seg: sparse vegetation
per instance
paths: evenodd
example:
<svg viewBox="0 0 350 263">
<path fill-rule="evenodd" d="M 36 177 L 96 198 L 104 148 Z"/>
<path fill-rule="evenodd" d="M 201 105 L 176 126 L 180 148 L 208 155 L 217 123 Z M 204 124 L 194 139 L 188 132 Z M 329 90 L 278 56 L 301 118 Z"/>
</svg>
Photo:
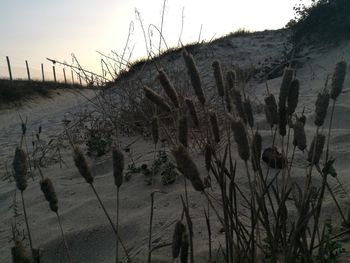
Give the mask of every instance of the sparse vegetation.
<svg viewBox="0 0 350 263">
<path fill-rule="evenodd" d="M 148 236 L 141 239 L 147 249 L 147 262 L 152 263 L 152 254 L 161 248 L 169 250 L 169 262 L 198 262 L 195 247 L 199 234 L 193 222 L 193 209 L 201 209 L 208 234 L 207 262 L 250 262 L 293 263 L 312 262 L 334 263 L 345 250 L 336 238 L 350 232 L 349 222 L 330 184 L 330 179 L 338 178 L 334 161 L 330 154 L 334 110 L 338 98 L 342 93 L 347 67 L 346 61 L 341 61 L 336 64 L 332 79 L 319 91 L 312 110 L 314 115 L 312 130 L 305 130 L 306 118 L 299 101 L 300 84 L 295 69 L 290 63 L 284 70 L 277 99 L 268 87 L 264 99 L 265 120 L 257 123 L 252 96 L 247 93 L 248 82 L 254 74 L 253 69 L 242 69 L 238 66 L 224 68 L 217 59 L 212 65 L 215 87 L 209 92 L 189 47 L 181 49 L 168 50 L 155 59 L 136 62 L 128 71 L 137 71 L 147 63 L 156 63 L 163 55 L 182 56 L 184 71 L 188 76 L 188 90 L 178 88 L 166 70 L 157 68 L 153 77 L 160 85 L 156 87 L 138 84 L 136 93 L 119 89 L 114 97 L 101 92 L 97 100 L 94 113 L 86 113 L 73 124 L 65 123 L 65 137 L 73 151 L 73 161 L 81 177 L 92 190 L 111 228 L 115 242 L 115 261 L 136 262 L 134 258 L 141 250 L 133 254 L 131 244 L 125 245 L 129 235 L 121 231 L 120 212 L 120 192 L 125 185 L 133 183 L 132 176 L 141 174 L 149 188 L 153 187 L 156 179 L 170 191 L 174 183 L 184 191 L 175 196 L 181 203 L 180 209 L 174 212 L 176 219 L 170 226 L 174 229 L 169 243 L 153 242 L 156 194 L 164 191 L 156 189 L 151 189 L 149 228 Z M 73 262 L 58 212 L 58 197 L 50 179 L 43 177 L 40 168 L 43 164 L 34 153 L 31 158 L 24 146 L 26 135 L 26 126 L 22 123 L 22 135 L 13 160 L 14 179 L 22 199 L 26 230 L 31 252 L 27 253 L 24 246 L 17 236 L 13 238 L 12 258 L 14 262 L 30 262 L 28 254 L 35 258 L 23 193 L 27 186 L 28 164 L 41 174 L 40 186 L 51 210 L 56 213 L 68 261 Z M 116 221 L 112 220 L 110 208 L 106 206 L 95 186 L 96 175 L 85 155 L 96 159 L 112 151 L 111 175 L 116 189 Z M 296 10 L 299 17 L 288 25 L 294 32 L 294 38 L 300 40 L 310 31 L 314 32 L 315 21 L 323 17 L 323 7 L 335 3 L 348 5 L 342 0 L 325 1 L 314 1 L 310 8 L 302 7 Z M 141 153 L 149 156 L 136 163 L 130 150 L 131 144 L 121 147 L 120 138 L 131 134 L 152 142 Z M 331 201 L 340 220 L 331 223 L 323 214 L 327 197 Z M 194 205 L 188 193 L 202 197 L 202 203 Z M 233 36 L 244 36 L 251 32 L 241 29 Z M 214 227 L 220 226 L 220 235 L 214 234 Z M 126 73 L 121 73 L 116 81 L 122 81 Z M 325 122 L 330 107 L 330 122 Z M 80 144 L 86 145 L 86 153 L 81 149 Z M 303 180 L 297 181 L 292 178 L 298 175 Z M 36 140 L 40 141 L 41 127 Z M 296 157 L 301 168 L 295 166 Z M 124 158 L 124 152 L 129 153 L 129 158 Z M 15 99 L 23 96 L 21 90 Z M 334 36 L 342 34 L 339 30 Z M 120 253 L 119 244 L 124 252 Z"/>
<path fill-rule="evenodd" d="M 61 88 L 69 88 L 67 89 L 76 88 L 82 88 L 80 85 L 76 84 L 75 85 L 51 82 L 34 81 L 22 80 L 15 80 L 11 81 L 6 79 L 0 79 L 0 104 L 5 105 L 3 104 L 17 103 L 29 99 L 34 96 L 50 96 L 50 92 L 54 89 Z"/>
</svg>

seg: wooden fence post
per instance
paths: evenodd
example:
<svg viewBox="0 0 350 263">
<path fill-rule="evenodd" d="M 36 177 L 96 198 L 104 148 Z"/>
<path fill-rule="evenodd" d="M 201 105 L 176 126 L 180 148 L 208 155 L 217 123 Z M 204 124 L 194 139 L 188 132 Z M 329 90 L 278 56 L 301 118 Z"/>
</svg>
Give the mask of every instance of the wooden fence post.
<svg viewBox="0 0 350 263">
<path fill-rule="evenodd" d="M 53 70 L 54 80 L 55 84 L 57 82 L 56 77 L 55 66 L 53 66 Z"/>
<path fill-rule="evenodd" d="M 79 74 L 78 73 L 80 86 L 82 86 L 81 75 Z"/>
<path fill-rule="evenodd" d="M 11 81 L 13 80 L 12 77 L 11 67 L 9 58 L 10 57 L 6 56 L 7 63 L 9 72 L 9 76 Z"/>
<path fill-rule="evenodd" d="M 74 85 L 74 81 L 73 70 L 71 70 L 72 84 L 73 85 Z"/>
<path fill-rule="evenodd" d="M 28 67 L 28 62 L 26 59 L 25 61 L 27 72 L 28 80 L 30 81 L 31 80 L 30 76 L 29 65 Z"/>
<path fill-rule="evenodd" d="M 44 71 L 44 67 L 42 62 L 41 65 L 42 77 L 42 81 L 45 82 Z"/>
<path fill-rule="evenodd" d="M 63 72 L 64 76 L 65 86 L 67 84 L 66 73 L 65 72 L 65 68 L 63 68 Z"/>
</svg>

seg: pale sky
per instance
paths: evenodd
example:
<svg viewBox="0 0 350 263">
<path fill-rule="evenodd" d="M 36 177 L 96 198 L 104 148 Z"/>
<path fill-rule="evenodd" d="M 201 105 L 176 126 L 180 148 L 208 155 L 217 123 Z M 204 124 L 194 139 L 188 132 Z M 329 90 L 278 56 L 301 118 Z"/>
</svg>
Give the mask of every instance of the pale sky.
<svg viewBox="0 0 350 263">
<path fill-rule="evenodd" d="M 121 55 L 127 38 L 130 22 L 133 21 L 134 27 L 130 39 L 130 49 L 134 46 L 133 59 L 146 55 L 145 43 L 140 24 L 135 14 L 135 8 L 139 11 L 146 31 L 148 31 L 148 27 L 151 23 L 160 28 L 162 8 L 164 0 L 55 0 L 0 0 L 0 77 L 8 77 L 5 55 L 10 57 L 15 77 L 26 77 L 24 60 L 28 60 L 33 76 L 40 78 L 40 64 L 45 63 L 45 70 L 50 71 L 51 63 L 46 61 L 46 57 L 54 58 L 61 61 L 71 62 L 71 53 L 75 54 L 85 68 L 100 72 L 100 55 L 96 54 L 96 50 L 110 55 L 112 50 Z M 198 41 L 200 30 L 202 26 L 201 40 L 208 40 L 219 37 L 241 28 L 257 31 L 282 28 L 293 16 L 293 6 L 301 1 L 297 0 L 217 0 L 213 1 L 197 0 L 167 0 L 164 18 L 163 35 L 169 47 L 177 46 L 181 28 L 183 13 L 183 31 L 181 39 L 183 43 Z M 152 41 L 158 48 L 159 34 L 153 29 Z"/>
</svg>

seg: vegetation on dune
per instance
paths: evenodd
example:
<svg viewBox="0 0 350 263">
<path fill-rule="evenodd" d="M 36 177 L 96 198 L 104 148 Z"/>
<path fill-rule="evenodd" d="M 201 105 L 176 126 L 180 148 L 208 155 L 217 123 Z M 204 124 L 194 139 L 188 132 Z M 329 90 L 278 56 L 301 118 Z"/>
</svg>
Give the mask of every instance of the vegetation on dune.
<svg viewBox="0 0 350 263">
<path fill-rule="evenodd" d="M 321 41 L 321 43 L 330 42 L 336 42 L 342 39 L 350 39 L 350 1 L 346 0 L 312 0 L 312 4 L 309 6 L 305 6 L 304 4 L 300 4 L 294 7 L 295 13 L 295 18 L 290 21 L 285 27 L 292 29 L 292 41 L 296 42 L 301 41 Z"/>
<path fill-rule="evenodd" d="M 77 84 L 71 85 L 73 84 L 56 83 L 52 81 L 44 82 L 40 81 L 16 80 L 0 79 L 0 104 L 7 104 L 14 103 L 25 100 L 37 95 L 42 96 L 49 96 L 51 90 L 55 89 L 66 88 L 81 88 L 81 86 Z"/>
<path fill-rule="evenodd" d="M 338 179 L 333 159 L 329 154 L 335 105 L 342 92 L 347 69 L 347 61 L 339 61 L 335 66 L 332 78 L 318 94 L 315 99 L 313 129 L 305 129 L 306 118 L 299 100 L 300 84 L 294 67 L 290 63 L 284 69 L 277 98 L 267 89 L 264 100 L 265 120 L 257 117 L 254 102 L 246 91 L 252 72 L 235 66 L 226 68 L 216 59 L 212 64 L 214 89 L 210 92 L 191 50 L 200 43 L 184 48 L 169 49 L 155 58 L 139 61 L 130 66 L 128 72 L 140 70 L 146 63 L 155 63 L 157 72 L 153 77 L 163 89 L 142 83 L 130 93 L 127 85 L 116 91 L 116 97 L 103 92 L 98 95 L 93 113 L 87 113 L 65 123 L 65 141 L 73 150 L 73 160 L 77 170 L 91 189 L 110 226 L 115 239 L 115 261 L 136 262 L 138 253 L 130 242 L 128 235 L 118 230 L 123 227 L 119 220 L 123 215 L 119 202 L 123 200 L 120 195 L 135 174 L 142 174 L 147 184 L 161 188 L 151 192 L 148 244 L 144 241 L 143 246 L 147 247 L 147 263 L 152 262 L 152 258 L 158 249 L 168 249 L 173 261 L 198 263 L 195 243 L 207 236 L 208 247 L 207 254 L 208 262 L 285 262 L 290 263 L 313 262 L 336 263 L 338 256 L 345 251 L 336 239 L 350 232 L 350 223 L 330 184 L 335 177 L 346 196 L 347 194 Z M 21 195 L 23 213 L 30 252 L 19 242 L 20 235 L 14 235 L 12 252 L 13 262 L 29 262 L 28 255 L 36 262 L 31 236 L 33 225 L 29 224 L 30 211 L 26 210 L 24 192 L 30 183 L 28 176 L 38 173 L 41 177 L 40 186 L 52 212 L 56 213 L 68 262 L 74 262 L 70 255 L 72 239 L 66 240 L 58 212 L 58 197 L 53 184 L 40 170 L 43 166 L 25 146 L 26 125 L 22 122 L 22 135 L 13 160 L 14 180 Z M 287 25 L 293 30 L 293 41 L 318 38 L 335 40 L 350 34 L 348 12 L 349 2 L 342 0 L 314 0 L 310 7 L 301 6 L 296 8 L 297 17 Z M 153 228 L 155 194 L 165 193 L 160 189 L 167 187 L 170 192 L 175 181 L 178 186 L 177 199 L 181 201 L 181 207 L 172 211 L 177 217 L 172 226 L 174 230 L 168 241 L 154 242 Z M 108 207 L 95 187 L 95 181 L 99 180 L 81 145 L 85 143 L 88 156 L 95 159 L 112 151 L 111 178 L 116 188 L 115 207 Z M 6 86 L 4 100 L 8 102 L 36 94 L 48 95 L 47 83 L 29 81 L 9 82 L 4 81 L 1 85 Z M 154 150 L 144 149 L 143 155 L 153 154 L 153 158 L 140 166 L 134 162 L 130 143 L 123 148 L 119 138 L 131 134 L 153 141 Z M 166 70 L 158 68 L 157 60 L 168 54 L 182 57 L 183 68 L 189 78 L 184 87 L 180 87 Z M 330 203 L 334 204 L 337 221 L 329 222 L 324 212 Z M 191 198 L 203 196 L 197 207 L 189 204 L 189 193 Z M 208 231 L 203 235 L 197 224 L 202 219 Z M 203 209 L 203 217 L 193 215 L 195 209 Z M 137 112 L 142 120 L 136 122 L 130 115 Z M 249 34 L 245 29 L 232 34 L 240 36 Z M 212 234 L 219 224 L 221 236 Z M 117 214 L 115 222 L 110 216 L 113 208 Z M 198 152 L 205 154 L 202 159 L 194 159 Z M 118 80 L 127 75 L 126 71 L 120 74 Z M 50 83 L 49 87 L 56 88 L 58 84 Z M 128 153 L 129 164 L 123 153 Z M 330 113 L 330 122 L 324 121 Z"/>
</svg>

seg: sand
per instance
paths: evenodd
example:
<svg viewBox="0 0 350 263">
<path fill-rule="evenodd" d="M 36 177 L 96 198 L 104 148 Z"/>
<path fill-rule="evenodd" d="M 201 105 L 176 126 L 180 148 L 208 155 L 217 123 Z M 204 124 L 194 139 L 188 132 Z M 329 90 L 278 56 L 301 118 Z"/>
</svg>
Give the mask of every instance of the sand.
<svg viewBox="0 0 350 263">
<path fill-rule="evenodd" d="M 43 169 L 43 173 L 54 182 L 59 201 L 59 210 L 70 249 L 75 262 L 114 262 L 115 250 L 115 237 L 89 185 L 82 179 L 74 165 L 69 148 L 64 148 L 61 153 L 66 165 L 52 164 Z M 152 243 L 155 246 L 171 242 L 174 224 L 182 215 L 180 195 L 184 195 L 184 183 L 181 175 L 173 185 L 163 186 L 157 176 L 152 186 L 146 184 L 142 174 L 135 174 L 128 182 L 124 182 L 120 190 L 120 234 L 134 262 L 146 262 L 151 193 L 157 189 L 165 192 L 155 194 L 155 202 Z M 85 91 L 81 94 L 68 91 L 61 91 L 50 99 L 35 99 L 18 109 L 14 108 L 0 112 L 0 164 L 1 174 L 5 174 L 5 162 L 10 169 L 14 149 L 19 141 L 21 131 L 18 113 L 24 118 L 28 116 L 28 134 L 36 133 L 41 124 L 43 140 L 53 138 L 64 131 L 62 120 L 74 114 L 94 109 L 86 98 L 93 98 L 95 94 L 90 91 Z M 285 31 L 267 31 L 247 36 L 232 38 L 227 38 L 208 47 L 199 48 L 195 56 L 207 92 L 215 90 L 214 85 L 211 64 L 214 59 L 220 60 L 226 69 L 235 64 L 246 66 L 262 63 L 266 59 L 270 65 L 279 60 L 287 35 Z M 323 87 L 327 75 L 332 73 L 336 62 L 341 58 L 350 63 L 350 41 L 328 49 L 304 49 L 298 59 L 300 66 L 297 71 L 297 76 L 301 83 L 300 95 L 301 97 L 297 111 L 301 112 L 305 105 L 305 113 L 308 119 L 306 128 L 309 142 L 315 131 L 312 118 L 316 95 Z M 24 194 L 35 248 L 42 249 L 43 262 L 66 262 L 64 250 L 55 214 L 51 212 L 39 188 L 39 176 L 33 181 L 29 179 L 29 185 Z M 348 70 L 343 91 L 337 102 L 331 142 L 330 153 L 336 160 L 335 165 L 338 173 L 338 177 L 346 191 L 349 192 L 350 182 L 348 175 L 350 171 L 350 124 L 349 120 L 350 106 L 350 74 Z M 0 262 L 11 262 L 11 224 L 14 212 L 12 208 L 15 184 L 4 179 L 0 184 Z M 101 158 L 88 158 L 93 169 L 95 178 L 95 186 L 112 218 L 116 216 L 116 188 L 113 183 L 111 158 L 109 153 Z M 208 255 L 208 240 L 203 209 L 207 204 L 204 197 L 189 186 L 189 202 L 194 228 L 196 262 L 204 262 Z M 126 136 L 118 138 L 123 148 L 130 145 L 132 155 L 126 153 L 126 165 L 131 163 L 131 157 L 138 164 L 146 163 L 153 158 L 153 143 L 139 136 L 131 137 Z M 265 84 L 253 79 L 247 89 L 257 111 L 261 105 L 265 91 Z M 330 218 L 336 226 L 340 221 L 340 217 L 329 195 L 326 195 L 323 218 Z M 292 176 L 294 182 L 303 182 L 305 165 L 301 153 L 297 153 Z M 213 247 L 217 248 L 224 244 L 224 235 L 220 231 L 221 227 L 212 213 L 212 229 Z M 269 145 L 270 133 L 265 121 L 264 114 L 256 112 L 256 123 L 263 136 L 265 146 Z M 172 74 L 186 74 L 180 65 L 182 61 L 180 56 L 167 64 L 165 57 L 161 65 Z M 171 262 L 171 250 L 168 246 L 155 251 L 152 258 L 154 262 Z M 343 192 L 337 188 L 336 196 L 345 212 L 350 205 L 350 200 Z M 238 161 L 238 181 L 244 189 L 248 188 L 243 164 Z M 281 80 L 281 76 L 268 81 L 269 90 L 277 96 Z M 191 152 L 203 176 L 206 175 L 203 156 L 195 152 Z M 143 77 L 151 83 L 155 82 L 147 76 L 154 70 L 150 68 L 136 74 L 132 79 Z M 19 229 L 24 229 L 23 216 L 18 216 Z M 215 184 L 213 195 L 219 197 L 219 189 Z M 331 187 L 337 187 L 337 180 L 330 179 Z M 347 252 L 342 256 L 344 260 L 350 256 Z M 18 212 L 22 213 L 21 206 L 18 201 Z M 350 246 L 345 242 L 344 247 L 350 250 Z M 315 184 L 320 179 L 314 178 Z M 122 250 L 119 255 L 125 256 Z"/>
</svg>

